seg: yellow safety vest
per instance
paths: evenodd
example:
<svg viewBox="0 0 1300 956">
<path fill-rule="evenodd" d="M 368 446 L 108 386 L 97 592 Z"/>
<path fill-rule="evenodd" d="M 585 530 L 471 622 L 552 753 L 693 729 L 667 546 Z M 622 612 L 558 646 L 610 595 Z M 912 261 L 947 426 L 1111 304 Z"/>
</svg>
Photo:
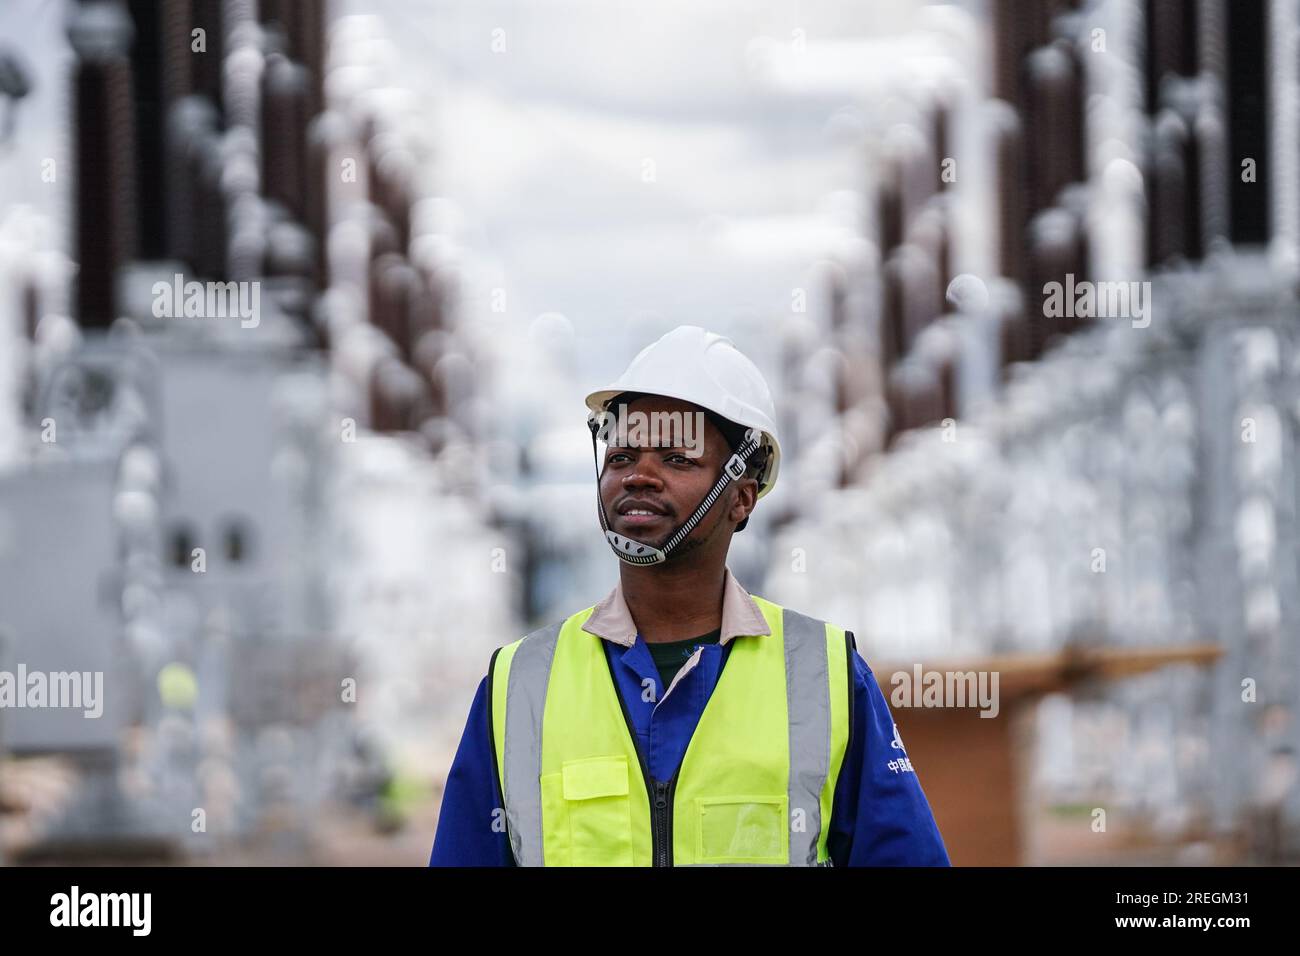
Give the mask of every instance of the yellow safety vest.
<svg viewBox="0 0 1300 956">
<path fill-rule="evenodd" d="M 497 650 L 489 668 L 490 733 L 510 844 L 518 866 L 717 865 L 830 865 L 826 846 L 833 796 L 852 726 L 851 640 L 842 629 L 754 597 L 772 634 L 737 637 L 673 780 L 653 781 L 641 754 L 600 637 L 582 630 L 594 606 Z"/>
</svg>

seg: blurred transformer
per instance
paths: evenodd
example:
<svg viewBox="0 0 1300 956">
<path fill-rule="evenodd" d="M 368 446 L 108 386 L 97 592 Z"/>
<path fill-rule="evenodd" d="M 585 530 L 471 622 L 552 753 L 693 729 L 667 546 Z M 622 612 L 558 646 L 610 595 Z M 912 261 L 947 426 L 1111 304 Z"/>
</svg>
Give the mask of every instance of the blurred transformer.
<svg viewBox="0 0 1300 956">
<path fill-rule="evenodd" d="M 1300 250 L 1299 6 L 1293 2 L 992 0 L 931 10 L 929 25 L 953 68 L 922 83 L 905 77 L 874 117 L 865 235 L 873 255 L 829 272 L 831 306 L 817 333 L 790 338 L 786 362 L 796 385 L 791 460 L 806 458 L 804 508 L 775 539 L 769 584 L 780 600 L 816 607 L 852 627 L 884 685 L 890 664 L 979 662 L 1035 675 L 1026 694 L 1051 697 L 1023 723 L 1039 731 L 1037 756 L 1023 772 L 1001 762 L 1021 738 L 1013 721 L 974 721 L 980 735 L 1007 734 L 984 752 L 923 728 L 923 713 L 898 712 L 956 863 L 1144 859 L 1192 863 L 1295 860 L 1300 854 L 1300 644 L 1300 514 L 1300 336 L 1296 324 Z M 1092 839 L 1087 816 L 1054 829 L 1058 847 L 1019 818 L 1032 800 L 1055 807 L 1109 808 L 1121 837 Z"/>
<path fill-rule="evenodd" d="M 290 0 L 122 0 L 69 6 L 74 173 L 72 261 L 55 251 L 40 218 L 18 211 L 0 226 L 0 342 L 14 335 L 21 405 L 3 410 L 17 436 L 0 465 L 0 670 L 104 672 L 104 715 L 86 720 L 79 710 L 0 710 L 0 754 L 60 754 L 75 761 L 81 779 L 56 812 L 47 812 L 31 841 L 52 854 L 215 853 L 257 833 L 270 848 L 301 855 L 328 800 L 382 786 L 392 748 L 359 724 L 355 702 L 368 701 L 366 713 L 392 719 L 393 678 L 427 669 L 427 655 L 378 653 L 369 634 L 383 581 L 349 563 L 367 550 L 361 516 L 392 489 L 394 459 L 403 481 L 423 489 L 413 507 L 428 508 L 430 494 L 461 501 L 466 488 L 444 479 L 443 457 L 473 453 L 453 405 L 468 385 L 445 314 L 449 281 L 414 210 L 424 195 L 398 121 L 372 108 L 364 74 L 326 97 L 326 55 L 354 67 L 355 46 L 327 51 L 328 3 Z M 443 650 L 441 629 L 432 648 L 446 680 L 471 680 L 491 644 L 469 645 L 473 668 Z M 460 546 L 488 548 L 472 507 L 459 532 Z M 427 632 L 430 607 L 430 579 L 412 585 Z M 389 526 L 385 544 L 399 552 L 414 532 Z M 422 686 L 401 688 L 407 705 L 435 696 Z"/>
</svg>

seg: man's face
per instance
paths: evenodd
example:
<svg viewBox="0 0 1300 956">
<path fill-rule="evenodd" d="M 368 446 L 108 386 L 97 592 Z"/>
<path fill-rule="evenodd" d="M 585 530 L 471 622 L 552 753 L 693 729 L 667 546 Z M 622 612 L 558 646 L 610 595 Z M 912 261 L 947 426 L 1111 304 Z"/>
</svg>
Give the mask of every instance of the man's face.
<svg viewBox="0 0 1300 956">
<path fill-rule="evenodd" d="M 690 402 L 648 395 L 628 403 L 627 435 L 610 432 L 611 443 L 606 447 L 599 488 L 611 531 L 661 548 L 671 533 L 692 513 L 715 482 L 725 461 L 733 454 L 721 432 Z M 758 483 L 748 478 L 732 484 L 675 553 L 693 550 L 714 538 L 718 532 L 729 531 L 753 509 Z M 633 427 L 657 422 L 658 435 Z"/>
</svg>

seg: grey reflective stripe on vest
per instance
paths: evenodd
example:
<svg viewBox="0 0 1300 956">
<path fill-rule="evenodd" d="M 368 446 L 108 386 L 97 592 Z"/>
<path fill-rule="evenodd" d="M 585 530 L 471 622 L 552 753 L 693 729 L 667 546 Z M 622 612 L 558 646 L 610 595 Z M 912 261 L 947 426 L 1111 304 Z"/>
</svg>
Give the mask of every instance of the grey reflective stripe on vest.
<svg viewBox="0 0 1300 956">
<path fill-rule="evenodd" d="M 789 752 L 788 805 L 791 811 L 789 857 L 790 865 L 815 865 L 821 826 L 820 797 L 830 769 L 830 707 L 825 623 L 784 608 L 783 623 L 789 726 Z M 793 828 L 793 814 L 797 809 L 804 812 L 802 833 Z"/>
<path fill-rule="evenodd" d="M 530 633 L 521 642 L 511 661 L 506 696 L 503 787 L 505 792 L 507 826 L 514 857 L 518 866 L 542 866 L 544 862 L 540 782 L 542 753 L 541 735 L 545 700 L 553 658 L 563 621 Z"/>
</svg>

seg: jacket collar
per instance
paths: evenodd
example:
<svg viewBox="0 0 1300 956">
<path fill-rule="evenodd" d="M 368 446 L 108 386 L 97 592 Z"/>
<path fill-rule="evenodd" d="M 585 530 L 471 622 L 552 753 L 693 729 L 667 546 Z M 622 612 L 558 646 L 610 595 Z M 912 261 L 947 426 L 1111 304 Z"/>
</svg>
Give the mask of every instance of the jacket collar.
<svg viewBox="0 0 1300 956">
<path fill-rule="evenodd" d="M 752 597 L 740 584 L 728 567 L 725 572 L 720 644 L 725 645 L 734 637 L 770 635 L 770 629 L 759 607 Z M 596 607 L 581 629 L 607 640 L 626 647 L 632 647 L 639 632 L 622 595 L 621 581 Z"/>
</svg>

